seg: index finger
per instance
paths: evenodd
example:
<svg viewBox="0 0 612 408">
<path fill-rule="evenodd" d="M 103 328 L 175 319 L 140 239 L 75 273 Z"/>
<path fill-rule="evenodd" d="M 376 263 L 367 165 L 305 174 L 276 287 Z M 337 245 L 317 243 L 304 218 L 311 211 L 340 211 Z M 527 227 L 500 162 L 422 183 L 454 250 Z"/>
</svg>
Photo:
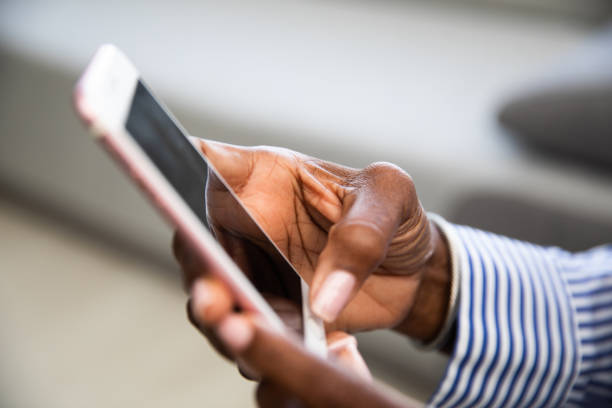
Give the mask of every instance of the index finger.
<svg viewBox="0 0 612 408">
<path fill-rule="evenodd" d="M 201 139 L 196 139 L 195 142 L 201 151 L 207 158 L 209 162 L 221 175 L 230 186 L 237 192 L 247 182 L 253 170 L 253 153 L 251 149 L 247 148 L 219 142 Z"/>
</svg>

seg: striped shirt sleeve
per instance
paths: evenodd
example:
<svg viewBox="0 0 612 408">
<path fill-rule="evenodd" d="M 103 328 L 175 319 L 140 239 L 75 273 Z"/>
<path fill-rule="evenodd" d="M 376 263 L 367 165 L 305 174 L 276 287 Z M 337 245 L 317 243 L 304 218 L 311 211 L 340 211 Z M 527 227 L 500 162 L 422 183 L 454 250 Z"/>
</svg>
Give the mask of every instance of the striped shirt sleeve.
<svg viewBox="0 0 612 408">
<path fill-rule="evenodd" d="M 445 223 L 442 231 L 447 238 L 454 260 L 458 263 L 459 291 L 457 310 L 457 335 L 454 350 L 443 378 L 427 405 L 434 407 L 581 406 L 612 406 L 612 246 L 602 247 L 578 254 L 572 254 L 556 248 L 546 248 L 466 227 Z"/>
</svg>

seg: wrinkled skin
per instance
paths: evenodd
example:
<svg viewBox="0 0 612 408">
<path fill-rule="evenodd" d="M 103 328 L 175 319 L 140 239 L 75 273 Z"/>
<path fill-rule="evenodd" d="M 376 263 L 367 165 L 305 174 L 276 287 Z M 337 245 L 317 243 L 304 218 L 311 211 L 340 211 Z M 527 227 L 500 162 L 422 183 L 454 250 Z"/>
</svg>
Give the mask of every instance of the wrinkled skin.
<svg viewBox="0 0 612 408">
<path fill-rule="evenodd" d="M 333 338 L 344 338 L 348 332 L 386 328 L 394 328 L 403 333 L 425 340 L 435 335 L 444 317 L 448 256 L 446 246 L 436 229 L 429 221 L 417 197 L 412 179 L 398 167 L 387 163 L 377 163 L 358 170 L 323 161 L 284 149 L 265 147 L 247 148 L 210 142 L 195 141 L 263 229 L 311 286 L 311 302 L 315 301 L 327 277 L 336 270 L 348 271 L 354 279 L 337 315 L 327 319 L 327 331 Z M 252 224 L 237 215 L 236 202 L 214 174 L 209 174 L 206 195 L 209 222 L 217 238 L 235 260 L 257 283 L 260 291 L 278 295 L 278 281 L 274 279 L 275 260 L 268 256 L 271 250 L 266 240 Z M 191 320 L 222 353 L 234 357 L 253 347 L 262 329 L 250 316 L 239 316 L 254 332 L 250 345 L 225 344 L 218 336 L 218 328 L 232 313 L 236 301 L 225 285 L 208 272 L 205 260 L 195 259 L 187 243 L 178 233 L 175 239 L 174 252 L 184 272 L 186 285 L 192 292 Z M 265 380 L 266 369 L 255 368 L 264 375 L 259 400 L 271 401 L 273 394 L 288 395 L 286 384 Z M 344 365 L 365 376 L 357 351 L 337 353 L 345 356 Z M 293 321 L 292 326 L 299 327 L 299 314 L 293 312 L 283 313 L 285 321 Z M 196 293 L 207 293 L 208 302 L 193 302 Z M 276 310 L 290 309 L 284 302 Z"/>
</svg>

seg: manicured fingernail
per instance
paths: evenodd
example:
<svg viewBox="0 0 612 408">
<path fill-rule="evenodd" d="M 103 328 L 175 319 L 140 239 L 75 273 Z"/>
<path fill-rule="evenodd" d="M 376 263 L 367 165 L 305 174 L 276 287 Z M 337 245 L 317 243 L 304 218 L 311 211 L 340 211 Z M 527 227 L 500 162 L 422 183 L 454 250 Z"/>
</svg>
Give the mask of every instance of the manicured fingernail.
<svg viewBox="0 0 612 408">
<path fill-rule="evenodd" d="M 213 303 L 212 294 L 208 287 L 206 283 L 201 281 L 196 281 L 192 287 L 191 294 L 191 300 L 192 298 L 191 306 L 193 315 L 199 320 L 206 323 L 206 311 L 209 306 Z"/>
<path fill-rule="evenodd" d="M 331 273 L 322 284 L 313 301 L 312 307 L 312 311 L 321 318 L 328 322 L 334 321 L 349 299 L 356 282 L 354 275 L 347 271 L 342 270 L 338 270 Z"/>
<path fill-rule="evenodd" d="M 238 353 L 245 349 L 250 343 L 254 336 L 254 332 L 253 328 L 243 317 L 232 315 L 230 315 L 221 322 L 217 328 L 217 333 L 219 337 L 227 347 L 231 349 L 233 352 Z"/>
</svg>

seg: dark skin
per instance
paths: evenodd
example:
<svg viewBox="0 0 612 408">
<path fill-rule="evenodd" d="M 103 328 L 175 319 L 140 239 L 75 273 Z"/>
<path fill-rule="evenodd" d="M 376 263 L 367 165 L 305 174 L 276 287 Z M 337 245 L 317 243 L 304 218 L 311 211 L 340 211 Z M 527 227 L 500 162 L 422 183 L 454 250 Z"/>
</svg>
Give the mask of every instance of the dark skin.
<svg viewBox="0 0 612 408">
<path fill-rule="evenodd" d="M 258 223 L 287 257 L 310 286 L 313 311 L 325 319 L 329 343 L 348 337 L 346 333 L 377 329 L 392 329 L 413 338 L 426 341 L 435 337 L 444 322 L 450 289 L 449 257 L 447 245 L 435 226 L 430 223 L 417 197 L 413 181 L 404 171 L 389 163 L 377 163 L 358 170 L 327 162 L 284 149 L 263 147 L 247 148 L 197 140 L 198 146 L 235 192 Z M 269 331 L 250 313 L 235 313 L 236 300 L 231 292 L 206 264 L 206 260 L 195 258 L 179 232 L 175 238 L 174 249 L 192 296 L 189 309 L 191 319 L 219 350 L 246 363 L 263 377 L 257 399 L 262 406 L 282 406 L 282 401 L 292 399 L 314 406 L 355 406 L 369 400 L 375 406 L 399 406 L 413 403 L 381 390 L 366 381 L 358 352 L 350 347 L 335 354 L 337 362 L 319 360 L 306 353 L 292 336 L 280 336 Z M 271 251 L 263 236 L 232 209 L 233 201 L 217 179 L 211 176 L 207 185 L 207 201 L 209 222 L 217 238 L 233 257 L 253 278 L 274 269 L 274 261 L 264 255 Z M 296 320 L 296 312 L 285 313 L 285 320 Z M 287 305 L 275 309 L 287 312 Z"/>
</svg>

